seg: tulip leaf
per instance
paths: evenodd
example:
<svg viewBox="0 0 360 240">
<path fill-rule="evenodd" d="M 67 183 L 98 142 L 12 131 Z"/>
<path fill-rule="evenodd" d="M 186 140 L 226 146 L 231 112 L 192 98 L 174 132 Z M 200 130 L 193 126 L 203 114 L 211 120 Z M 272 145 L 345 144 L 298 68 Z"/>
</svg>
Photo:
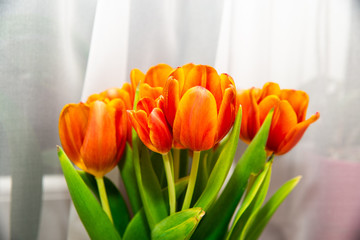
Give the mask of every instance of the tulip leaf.
<svg viewBox="0 0 360 240">
<path fill-rule="evenodd" d="M 273 110 L 271 110 L 262 125 L 258 132 L 247 148 L 242 156 L 236 165 L 235 169 L 219 198 L 212 204 L 203 220 L 195 232 L 193 238 L 196 239 L 219 239 L 220 237 L 225 235 L 228 225 L 235 210 L 247 186 L 249 177 L 253 174 L 259 173 L 264 167 L 267 156 L 265 149 L 271 123 L 273 112 Z M 213 171 L 215 171 L 216 166 L 215 166 Z"/>
<path fill-rule="evenodd" d="M 114 225 L 121 236 L 123 235 L 126 228 L 130 220 L 129 212 L 128 211 L 127 206 L 120 192 L 110 179 L 104 177 L 104 181 L 108 199 L 111 212 L 113 217 Z M 83 171 L 77 171 L 87 185 L 92 191 L 99 200 L 98 187 L 94 176 Z"/>
<path fill-rule="evenodd" d="M 147 220 L 151 230 L 159 222 L 163 219 L 168 216 L 168 210 L 165 201 L 161 192 L 161 187 L 151 162 L 148 150 L 140 141 L 136 141 L 134 145 L 134 164 L 136 177 L 143 206 Z M 135 147 L 136 142 L 139 144 Z M 139 151 L 136 150 L 139 146 Z"/>
<path fill-rule="evenodd" d="M 139 239 L 146 240 L 150 240 L 150 230 L 147 221 L 145 213 L 143 209 L 142 209 L 137 212 L 128 225 L 125 231 L 123 238 L 123 240 L 130 240 Z"/>
<path fill-rule="evenodd" d="M 58 147 L 58 155 L 64 175 L 72 200 L 80 218 L 83 224 L 91 239 L 99 240 L 106 239 L 122 239 L 106 214 L 103 210 L 100 204 L 96 198 L 86 184 L 82 179 L 66 155 L 60 147 Z"/>
<path fill-rule="evenodd" d="M 207 165 L 207 169 L 209 173 L 210 174 L 216 163 L 219 158 L 220 155 L 222 151 L 228 142 L 230 133 L 229 134 L 225 136 L 225 137 L 214 149 L 210 149 L 208 152 Z"/>
<path fill-rule="evenodd" d="M 247 240 L 254 240 L 258 239 L 264 229 L 274 213 L 281 204 L 285 199 L 291 192 L 301 179 L 301 175 L 290 180 L 280 187 L 277 191 L 262 208 L 250 217 L 243 230 L 240 239 L 242 240 L 246 239 Z"/>
<path fill-rule="evenodd" d="M 239 108 L 232 131 L 231 132 L 228 141 L 221 152 L 219 158 L 216 163 L 210 175 L 205 188 L 203 192 L 194 206 L 203 208 L 206 211 L 213 202 L 217 196 L 217 195 L 221 188 L 225 180 L 234 158 L 239 138 L 242 113 L 241 107 Z"/>
<path fill-rule="evenodd" d="M 238 239 L 241 232 L 249 216 L 261 206 L 266 196 L 268 188 L 270 182 L 271 174 L 272 160 L 266 163 L 263 171 L 257 176 L 254 176 L 255 179 L 249 191 L 246 195 L 234 219 L 233 224 L 228 234 L 227 239 Z"/>
<path fill-rule="evenodd" d="M 142 206 L 142 204 L 138 187 L 135 174 L 133 158 L 133 151 L 130 145 L 127 142 L 123 157 L 119 163 L 118 165 L 120 170 L 121 176 L 127 193 L 133 213 L 135 214 Z"/>
<path fill-rule="evenodd" d="M 156 225 L 151 234 L 153 240 L 160 240 L 164 239 L 169 240 L 184 240 L 189 239 L 196 228 L 199 222 L 206 212 L 199 208 L 190 208 L 176 213 L 171 215 L 160 222 Z"/>
</svg>

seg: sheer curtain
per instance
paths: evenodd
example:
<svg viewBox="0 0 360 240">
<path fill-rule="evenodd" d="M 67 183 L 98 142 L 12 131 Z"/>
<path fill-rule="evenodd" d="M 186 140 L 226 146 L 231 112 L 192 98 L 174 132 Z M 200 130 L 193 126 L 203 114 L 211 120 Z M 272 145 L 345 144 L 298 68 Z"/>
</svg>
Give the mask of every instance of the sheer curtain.
<svg viewBox="0 0 360 240">
<path fill-rule="evenodd" d="M 360 180 L 360 135 L 358 103 L 360 99 L 360 2 L 356 0 L 307 0 L 303 1 L 269 0 L 250 1 L 246 0 L 183 0 L 125 1 L 107 0 L 56 0 L 49 2 L 34 0 L 5 0 L 0 2 L 0 224 L 0 239 L 81 239 L 82 227 L 71 210 L 71 203 L 56 155 L 55 145 L 59 143 L 57 129 L 58 116 L 64 104 L 83 100 L 89 95 L 123 83 L 129 80 L 129 73 L 132 68 L 138 68 L 144 72 L 151 66 L 163 61 L 175 67 L 190 62 L 213 65 L 220 72 L 229 73 L 235 80 L 238 88 L 261 87 L 267 81 L 278 82 L 282 88 L 295 88 L 307 91 L 310 97 L 308 115 L 320 111 L 321 119 L 310 127 L 300 143 L 286 156 L 278 158 L 274 165 L 273 178 L 270 191 L 274 192 L 283 182 L 297 175 L 304 175 L 301 183 L 279 209 L 264 232 L 262 239 L 358 239 L 360 235 L 360 191 L 358 187 Z"/>
</svg>

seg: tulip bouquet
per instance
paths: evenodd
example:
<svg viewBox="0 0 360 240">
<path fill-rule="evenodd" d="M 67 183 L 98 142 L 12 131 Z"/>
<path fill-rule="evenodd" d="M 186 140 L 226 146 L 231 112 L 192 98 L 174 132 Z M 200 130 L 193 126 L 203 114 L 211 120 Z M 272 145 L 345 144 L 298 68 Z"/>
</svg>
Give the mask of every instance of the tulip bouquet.
<svg viewBox="0 0 360 240">
<path fill-rule="evenodd" d="M 85 103 L 67 104 L 60 113 L 59 134 L 64 151 L 58 146 L 58 154 L 71 197 L 79 216 L 91 239 L 257 239 L 275 211 L 297 184 L 300 176 L 290 180 L 265 202 L 275 155 L 286 154 L 299 141 L 309 125 L 319 119 L 319 112 L 307 119 L 306 114 L 309 99 L 305 91 L 281 90 L 277 83 L 268 83 L 261 89 L 236 90 L 233 79 L 227 74 L 219 74 L 211 66 L 188 64 L 174 69 L 166 64 L 160 64 L 150 68 L 145 75 L 137 69 L 132 70 L 130 76 L 131 83 L 126 83 L 120 88 L 115 88 L 91 95 Z M 122 193 L 104 174 L 118 167 L 125 189 Z M 249 145 L 236 164 L 233 172 L 229 174 L 240 138 Z M 76 169 L 73 163 L 81 170 Z"/>
</svg>

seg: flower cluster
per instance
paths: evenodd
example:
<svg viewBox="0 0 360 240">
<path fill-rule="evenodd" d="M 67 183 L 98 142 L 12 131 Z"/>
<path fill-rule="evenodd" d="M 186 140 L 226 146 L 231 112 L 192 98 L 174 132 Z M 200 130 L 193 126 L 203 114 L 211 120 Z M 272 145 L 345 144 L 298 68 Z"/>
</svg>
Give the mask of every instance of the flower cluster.
<svg viewBox="0 0 360 240">
<path fill-rule="evenodd" d="M 209 66 L 189 64 L 173 69 L 165 64 L 161 64 L 151 68 L 142 79 L 139 79 L 140 85 L 140 99 L 135 110 L 128 111 L 131 122 L 138 134 L 140 138 L 149 149 L 161 153 L 167 153 L 173 146 L 177 148 L 186 148 L 195 151 L 207 150 L 211 148 L 223 138 L 228 132 L 232 126 L 235 118 L 236 104 L 236 94 L 235 85 L 231 77 L 225 74 L 219 75 L 214 68 Z"/>
<path fill-rule="evenodd" d="M 66 105 L 61 112 L 59 120 L 59 136 L 66 155 L 79 168 L 96 178 L 102 206 L 111 221 L 113 209 L 109 206 L 103 180 L 104 175 L 119 165 L 134 215 L 143 207 L 151 233 L 142 233 L 147 237 L 151 236 L 155 239 L 173 239 L 164 235 L 169 233 L 188 238 L 193 234 L 197 238 L 228 236 L 233 238 L 253 236 L 254 232 L 238 229 L 245 224 L 249 224 L 248 229 L 252 229 L 252 221 L 247 221 L 252 213 L 254 218 L 258 217 L 262 202 L 253 195 L 245 195 L 245 199 L 252 197 L 249 201 L 254 201 L 246 217 L 240 219 L 243 209 L 234 214 L 245 188 L 249 191 L 267 191 L 265 178 L 269 177 L 273 156 L 287 153 L 297 144 L 310 124 L 319 119 L 319 112 L 307 119 L 306 114 L 309 101 L 308 95 L 302 91 L 282 89 L 275 83 L 266 83 L 262 89 L 254 88 L 243 90 L 236 89 L 234 81 L 228 74 L 220 74 L 212 67 L 205 65 L 189 64 L 175 68 L 165 64 L 159 64 L 150 68 L 145 74 L 136 68 L 130 72 L 131 83 L 126 83 L 120 88 L 114 88 L 89 96 L 86 102 Z M 231 177 L 222 194 L 217 198 L 220 189 L 226 177 L 234 157 L 238 138 L 257 147 L 258 151 L 249 146 L 248 152 Z M 130 223 L 116 230 L 115 236 L 124 235 L 125 239 L 137 238 L 133 228 L 139 224 L 135 218 Z M 79 191 L 68 182 L 75 182 L 74 178 L 64 166 L 63 154 L 59 154 L 71 193 Z M 162 186 L 167 186 L 169 210 L 167 210 L 164 198 L 158 195 Z M 77 208 L 80 216 L 86 218 L 95 216 L 85 213 L 90 210 L 79 204 Z M 88 221 L 83 221 L 90 236 L 95 237 L 98 233 Z M 156 164 L 157 153 L 163 160 L 162 170 L 155 168 Z M 74 203 L 84 201 L 79 194 L 72 195 Z M 188 156 L 192 157 L 191 171 L 186 171 Z M 287 188 L 291 190 L 300 179 L 294 179 Z M 218 220 L 224 222 L 225 226 L 211 227 Z M 217 205 L 225 205 L 228 210 L 219 212 Z M 232 216 L 236 218 L 231 228 L 227 227 Z M 186 221 L 190 232 L 180 228 Z M 165 172 L 167 184 L 163 182 L 161 172 Z M 145 154 L 143 145 L 152 151 Z M 131 218 L 126 213 L 122 213 L 122 218 Z M 197 226 L 206 212 L 203 223 Z M 256 229 L 255 234 L 261 234 L 261 229 Z M 90 182 L 84 178 L 85 185 Z M 190 218 L 197 221 L 187 222 Z M 118 216 L 113 220 L 115 225 Z"/>
</svg>

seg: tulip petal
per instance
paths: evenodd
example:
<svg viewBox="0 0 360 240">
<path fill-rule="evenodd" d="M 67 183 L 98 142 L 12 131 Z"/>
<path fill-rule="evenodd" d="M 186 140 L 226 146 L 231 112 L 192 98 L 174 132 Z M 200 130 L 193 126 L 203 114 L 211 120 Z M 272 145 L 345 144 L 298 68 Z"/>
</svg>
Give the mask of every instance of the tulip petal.
<svg viewBox="0 0 360 240">
<path fill-rule="evenodd" d="M 164 112 L 169 123 L 172 128 L 175 117 L 176 112 L 178 107 L 180 95 L 179 97 L 179 81 L 175 79 L 171 76 L 167 81 L 163 90 L 164 102 Z"/>
<path fill-rule="evenodd" d="M 162 94 L 163 88 L 164 87 L 153 87 L 148 84 L 144 83 L 141 83 L 140 86 L 140 91 L 139 96 L 140 94 L 140 99 L 146 97 L 151 98 L 155 100 L 156 99 Z"/>
<path fill-rule="evenodd" d="M 287 100 L 293 108 L 296 113 L 298 117 L 298 123 L 304 121 L 306 117 L 306 113 L 309 101 L 309 97 L 307 93 L 303 91 L 288 89 L 283 89 L 285 90 L 281 90 L 280 97 L 280 99 L 285 100 Z"/>
<path fill-rule="evenodd" d="M 209 66 L 206 66 L 206 78 L 207 76 L 206 83 L 206 89 L 207 89 L 212 93 L 215 98 L 217 104 L 217 108 L 219 111 L 223 96 L 223 92 L 221 86 L 221 80 L 216 70 L 213 68 Z"/>
<path fill-rule="evenodd" d="M 164 112 L 165 107 L 164 107 L 165 105 L 164 100 L 165 102 L 164 97 L 165 96 L 161 95 L 155 100 L 156 107 L 159 108 Z"/>
<path fill-rule="evenodd" d="M 133 86 L 128 83 L 124 83 L 121 89 L 124 91 L 125 91 L 124 95 L 128 95 L 129 101 L 128 103 L 127 100 L 126 100 L 125 104 L 127 109 L 129 110 L 133 108 L 134 99 L 135 95 L 135 90 L 137 89 L 133 89 Z M 123 97 L 123 98 L 125 102 L 125 98 L 127 98 L 128 97 Z"/>
<path fill-rule="evenodd" d="M 225 92 L 225 90 L 229 87 L 235 87 L 235 85 L 234 81 L 230 75 L 223 73 L 220 75 L 221 85 L 221 91 L 224 92 Z"/>
<path fill-rule="evenodd" d="M 264 84 L 260 98 L 258 101 L 264 100 L 263 99 L 267 96 L 271 95 L 275 95 L 279 96 L 280 94 L 280 86 L 276 83 L 270 82 L 268 82 Z"/>
<path fill-rule="evenodd" d="M 148 116 L 156 106 L 156 104 L 155 100 L 151 98 L 145 98 L 147 97 L 140 99 L 137 104 L 136 110 L 143 110 Z"/>
<path fill-rule="evenodd" d="M 131 85 L 128 83 L 124 83 L 124 84 L 121 89 L 117 90 L 118 98 L 122 99 L 126 109 L 133 109 L 133 104 L 135 93 L 136 92 L 132 93 Z"/>
<path fill-rule="evenodd" d="M 89 104 L 92 102 L 96 101 L 97 100 L 103 100 L 103 96 L 100 95 L 102 94 L 98 94 L 96 93 L 91 95 L 90 95 L 87 100 L 86 103 Z"/>
<path fill-rule="evenodd" d="M 144 83 L 146 83 L 153 87 L 163 87 L 169 75 L 173 70 L 172 67 L 166 64 L 158 64 L 158 65 L 151 67 L 147 72 L 144 79 Z"/>
<path fill-rule="evenodd" d="M 132 94 L 124 89 L 129 89 L 127 90 L 131 91 L 131 87 L 130 84 L 126 83 L 125 83 L 121 89 L 119 88 L 111 88 L 105 91 L 106 95 L 106 96 L 109 100 L 118 99 L 122 99 L 122 100 L 125 105 L 126 109 L 132 109 L 133 100 L 132 99 L 130 95 L 130 94 Z"/>
<path fill-rule="evenodd" d="M 150 136 L 149 134 L 150 140 L 151 142 L 154 147 L 153 151 L 163 154 L 169 152 L 172 146 L 172 136 L 167 123 L 165 117 L 164 113 L 158 108 L 154 108 L 150 115 L 149 116 L 148 120 L 148 124 L 150 131 Z"/>
<path fill-rule="evenodd" d="M 300 123 L 295 126 L 288 132 L 283 140 L 280 145 L 276 154 L 281 155 L 286 153 L 292 149 L 300 140 L 310 124 L 311 124 L 318 120 L 321 114 L 317 112 L 316 114 L 312 116 L 308 119 Z"/>
<path fill-rule="evenodd" d="M 59 136 L 64 150 L 72 162 L 82 169 L 86 168 L 83 161 L 81 157 L 80 151 L 85 135 L 88 122 L 89 108 L 88 106 L 82 103 L 77 104 L 69 104 L 64 107 L 60 115 L 59 120 Z"/>
<path fill-rule="evenodd" d="M 244 142 L 248 143 L 252 140 L 255 135 L 259 128 L 260 123 L 258 119 L 258 115 L 260 115 L 256 112 L 257 106 L 257 100 L 260 95 L 261 89 L 257 88 L 252 88 L 245 90 L 237 90 L 236 99 L 236 104 L 237 106 L 241 105 L 242 109 L 241 129 L 240 133 L 240 137 Z M 255 129 L 251 130 L 249 129 L 255 127 Z"/>
<path fill-rule="evenodd" d="M 87 171 L 95 176 L 101 177 L 111 170 L 116 162 L 117 146 L 116 141 L 115 118 L 115 109 L 101 101 L 95 101 L 90 105 L 89 118 L 85 137 L 80 151 L 87 169 Z"/>
<path fill-rule="evenodd" d="M 237 90 L 236 103 L 237 105 L 241 105 L 242 109 L 242 116 L 241 127 L 240 136 L 242 140 L 248 143 L 252 140 L 251 139 L 249 135 L 247 130 L 248 128 L 248 116 L 249 110 L 251 106 L 250 101 L 250 91 L 248 90 Z"/>
<path fill-rule="evenodd" d="M 276 154 L 281 143 L 284 139 L 287 134 L 297 123 L 297 117 L 295 111 L 293 110 L 291 105 L 286 101 L 285 100 L 281 100 L 278 105 L 279 106 L 275 108 L 268 139 L 267 144 L 268 151 L 269 150 L 274 151 Z"/>
<path fill-rule="evenodd" d="M 131 126 L 129 123 L 128 125 L 126 109 L 124 102 L 120 99 L 115 99 L 109 102 L 109 106 L 114 107 L 115 109 L 115 120 L 116 136 L 117 154 L 116 159 L 120 159 L 124 151 L 127 139 L 131 141 Z"/>
<path fill-rule="evenodd" d="M 181 68 L 183 69 L 185 78 L 186 78 L 191 69 L 196 65 L 192 63 L 190 63 L 183 65 Z"/>
<path fill-rule="evenodd" d="M 232 86 L 232 88 L 228 87 L 225 91 L 223 99 L 220 108 L 218 118 L 218 137 L 217 142 L 219 142 L 226 135 L 233 125 L 235 118 L 235 111 L 236 97 L 235 90 Z"/>
<path fill-rule="evenodd" d="M 181 67 L 176 68 L 169 76 L 169 78 L 171 77 L 176 80 L 178 81 L 179 89 L 181 92 L 182 90 L 184 85 L 185 79 L 185 73 L 183 68 Z M 178 95 L 180 93 L 179 91 Z M 166 82 L 165 85 L 166 87 Z"/>
<path fill-rule="evenodd" d="M 132 69 L 130 73 L 130 77 L 132 88 L 135 94 L 135 92 L 137 87 L 139 83 L 144 81 L 145 76 L 146 75 L 139 70 L 140 69 Z"/>
<path fill-rule="evenodd" d="M 280 102 L 280 100 L 278 96 L 274 95 L 272 95 L 265 97 L 259 104 L 260 120 L 260 124 L 262 124 L 268 114 L 272 108 L 273 108 L 277 107 Z"/>
<path fill-rule="evenodd" d="M 248 111 L 247 116 L 247 128 L 246 130 L 249 137 L 249 139 L 253 139 L 260 128 L 260 118 L 259 107 L 257 101 L 257 97 L 258 92 L 255 88 L 251 88 L 249 91 L 249 96 L 250 98 Z"/>
<path fill-rule="evenodd" d="M 173 131 L 173 135 L 176 142 L 178 142 L 185 147 L 196 151 L 200 151 L 209 149 L 213 147 L 217 138 L 217 112 L 216 101 L 211 92 L 204 88 L 199 86 L 197 86 L 190 89 L 184 94 L 179 103 L 178 109 L 175 117 Z"/>
<path fill-rule="evenodd" d="M 187 75 L 186 80 L 182 89 L 181 96 L 183 96 L 187 90 L 188 90 L 193 87 L 197 86 L 201 86 L 205 88 L 206 88 L 206 77 L 207 79 L 206 72 L 206 67 L 203 65 L 196 65 L 191 69 Z"/>
<path fill-rule="evenodd" d="M 149 149 L 153 149 L 153 147 L 150 140 L 149 135 L 150 132 L 147 121 L 147 115 L 145 111 L 141 110 L 136 111 L 132 110 L 128 110 L 127 112 L 128 114 L 129 120 L 137 133 L 140 139 Z"/>
<path fill-rule="evenodd" d="M 222 96 L 220 78 L 215 69 L 209 66 L 203 65 L 195 65 L 189 72 L 183 87 L 181 95 L 182 95 L 189 89 L 195 86 L 201 86 L 205 88 L 211 92 L 215 98 L 217 105 L 217 109 L 221 108 L 220 107 Z"/>
</svg>

